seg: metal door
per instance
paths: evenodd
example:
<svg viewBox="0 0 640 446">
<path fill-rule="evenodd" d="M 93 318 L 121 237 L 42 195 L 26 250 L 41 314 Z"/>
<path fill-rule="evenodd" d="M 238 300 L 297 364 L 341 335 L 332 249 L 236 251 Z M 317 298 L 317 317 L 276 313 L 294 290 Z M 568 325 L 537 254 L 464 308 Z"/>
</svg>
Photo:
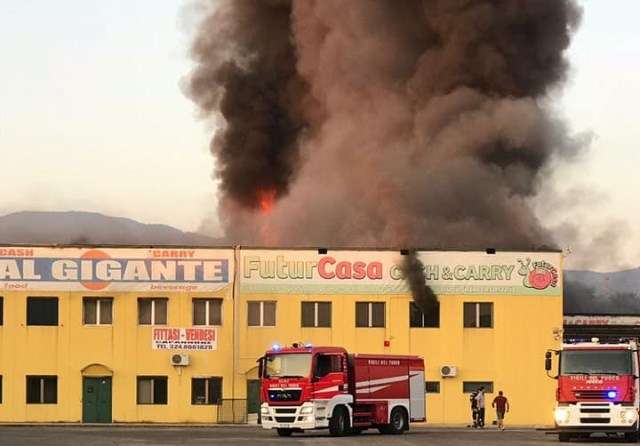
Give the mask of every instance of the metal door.
<svg viewBox="0 0 640 446">
<path fill-rule="evenodd" d="M 111 377 L 102 377 L 98 378 L 88 377 L 83 377 L 83 423 L 112 423 L 112 381 Z"/>
<path fill-rule="evenodd" d="M 260 380 L 247 380 L 247 414 L 259 414 L 260 410 L 261 403 L 260 396 Z"/>
</svg>

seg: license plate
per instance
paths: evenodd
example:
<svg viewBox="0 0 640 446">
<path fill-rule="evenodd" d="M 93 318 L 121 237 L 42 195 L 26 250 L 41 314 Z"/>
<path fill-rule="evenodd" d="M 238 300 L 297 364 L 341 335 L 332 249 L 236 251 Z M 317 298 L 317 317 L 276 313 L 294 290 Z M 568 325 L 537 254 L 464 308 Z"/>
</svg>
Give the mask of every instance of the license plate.
<svg viewBox="0 0 640 446">
<path fill-rule="evenodd" d="M 283 428 L 289 428 L 292 426 L 289 424 L 280 424 L 280 427 Z"/>
</svg>

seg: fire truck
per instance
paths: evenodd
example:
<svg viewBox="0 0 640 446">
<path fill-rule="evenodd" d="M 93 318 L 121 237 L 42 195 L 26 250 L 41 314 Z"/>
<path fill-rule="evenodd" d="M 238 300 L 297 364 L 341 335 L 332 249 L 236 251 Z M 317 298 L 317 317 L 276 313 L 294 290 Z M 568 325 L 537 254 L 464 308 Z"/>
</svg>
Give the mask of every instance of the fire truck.
<svg viewBox="0 0 640 446">
<path fill-rule="evenodd" d="M 409 429 L 409 422 L 425 422 L 425 383 L 424 360 L 418 356 L 371 354 L 350 354 L 342 347 L 320 347 L 295 343 L 290 347 L 275 346 L 259 359 L 259 374 L 261 378 L 261 401 L 260 421 L 264 429 L 276 429 L 278 434 L 284 437 L 307 430 L 328 429 L 332 436 L 342 436 L 359 433 L 369 428 L 377 428 L 381 433 L 399 434 Z"/>
<path fill-rule="evenodd" d="M 623 434 L 628 442 L 638 442 L 638 414 L 640 395 L 638 347 L 636 341 L 624 340 L 601 342 L 597 337 L 587 342 L 581 341 L 563 344 L 561 350 L 547 350 L 545 357 L 545 368 L 549 376 L 558 380 L 556 393 L 555 426 L 561 442 L 566 442 L 573 438 L 587 438 L 593 433 L 604 433 L 610 435 Z M 559 356 L 557 376 L 550 376 L 553 353 Z"/>
</svg>

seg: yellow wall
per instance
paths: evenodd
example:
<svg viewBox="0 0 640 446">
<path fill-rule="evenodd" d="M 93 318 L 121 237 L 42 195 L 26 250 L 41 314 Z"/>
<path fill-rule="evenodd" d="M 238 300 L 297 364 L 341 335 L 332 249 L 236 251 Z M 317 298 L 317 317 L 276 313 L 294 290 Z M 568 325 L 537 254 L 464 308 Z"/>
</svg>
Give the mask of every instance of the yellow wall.
<svg viewBox="0 0 640 446">
<path fill-rule="evenodd" d="M 488 406 L 498 390 L 503 390 L 512 406 L 508 422 L 520 425 L 552 425 L 556 382 L 546 376 L 544 369 L 544 353 L 548 348 L 560 348 L 560 341 L 554 338 L 553 328 L 562 326 L 562 301 L 556 297 L 488 296 L 440 296 L 440 328 L 409 328 L 409 303 L 412 299 L 407 296 L 358 296 L 340 295 L 328 297 L 315 295 L 279 296 L 266 295 L 243 295 L 240 313 L 243 327 L 240 338 L 241 370 L 248 370 L 255 365 L 255 359 L 274 344 L 289 345 L 299 341 L 322 345 L 342 345 L 350 352 L 367 353 L 411 354 L 425 357 L 426 381 L 440 381 L 440 394 L 427 394 L 427 419 L 429 423 L 446 424 L 464 424 L 470 422 L 469 393 L 463 393 L 463 381 L 493 381 L 495 393 L 486 395 Z M 301 328 L 301 301 L 332 301 L 332 328 Z M 355 328 L 355 301 L 386 302 L 387 323 L 385 328 Z M 277 304 L 278 327 L 246 327 L 248 300 L 275 300 Z M 494 302 L 494 328 L 463 328 L 463 302 Z M 457 365 L 457 376 L 444 378 L 439 375 L 441 365 Z M 487 406 L 486 413 L 487 423 L 495 419 L 495 412 Z M 384 346 L 385 339 L 391 343 L 389 347 Z"/>
<path fill-rule="evenodd" d="M 80 422 L 82 418 L 82 369 L 93 364 L 100 364 L 112 370 L 112 413 L 114 422 L 216 422 L 218 405 L 191 405 L 191 377 L 223 376 L 223 396 L 231 398 L 234 376 L 232 372 L 233 303 L 230 286 L 218 292 L 160 294 L 156 292 L 118 293 L 61 292 L 53 293 L 4 293 L 4 325 L 0 330 L 0 373 L 3 378 L 3 400 L 0 406 L 0 420 L 10 422 L 25 421 L 36 422 L 55 421 Z M 168 297 L 168 327 L 192 327 L 192 297 L 223 298 L 223 325 L 217 328 L 217 351 L 185 351 L 190 357 L 190 366 L 174 367 L 169 360 L 176 351 L 156 350 L 151 349 L 151 326 L 138 326 L 138 297 Z M 26 326 L 26 298 L 33 295 L 59 298 L 59 327 Z M 136 405 L 137 375 L 168 376 L 168 405 Z M 58 404 L 26 404 L 26 375 L 58 375 Z M 113 297 L 113 325 L 96 326 L 82 325 L 82 298 L 100 296 Z"/>
<path fill-rule="evenodd" d="M 80 422 L 82 418 L 82 370 L 95 363 L 112 372 L 112 413 L 114 422 L 217 422 L 218 405 L 191 405 L 191 377 L 223 376 L 223 399 L 241 399 L 247 396 L 246 380 L 257 378 L 256 361 L 274 343 L 310 342 L 316 345 L 339 345 L 354 353 L 416 354 L 425 357 L 427 380 L 440 382 L 440 393 L 427 395 L 427 418 L 429 423 L 464 424 L 470 422 L 469 395 L 462 390 L 464 381 L 493 381 L 495 393 L 502 389 L 513 405 L 507 422 L 520 425 L 551 425 L 556 383 L 545 375 L 543 358 L 546 349 L 560 347 L 560 340 L 554 337 L 554 328 L 562 328 L 562 282 L 548 295 L 480 295 L 440 294 L 440 328 L 409 328 L 409 294 L 398 292 L 384 294 L 316 291 L 308 292 L 242 291 L 241 250 L 235 251 L 237 279 L 216 292 L 184 292 L 0 291 L 4 301 L 4 324 L 0 328 L 0 371 L 3 393 L 0 415 L 1 422 Z M 223 298 L 223 323 L 217 330 L 217 350 L 212 352 L 188 351 L 192 363 L 187 367 L 178 368 L 170 365 L 170 357 L 177 352 L 151 349 L 151 326 L 138 326 L 138 301 L 140 297 L 168 297 L 168 327 L 192 327 L 192 297 Z M 26 326 L 26 301 L 27 297 L 59 297 L 59 325 L 55 327 Z M 136 405 L 136 378 L 141 375 L 168 376 L 168 405 Z M 58 375 L 58 404 L 26 404 L 26 375 Z M 113 324 L 108 326 L 89 326 L 82 323 L 82 297 L 113 297 Z M 302 301 L 328 301 L 332 303 L 332 328 L 301 328 L 301 305 Z M 386 303 L 386 323 L 384 328 L 355 328 L 355 305 L 357 301 Z M 247 302 L 254 300 L 277 301 L 277 327 L 247 327 Z M 463 302 L 493 302 L 493 328 L 463 328 Z M 457 377 L 441 378 L 441 365 L 456 365 Z M 380 251 L 362 251 L 363 255 L 376 258 Z M 487 423 L 495 418 L 494 411 L 487 407 Z M 561 279 L 561 255 L 556 254 Z M 487 394 L 488 405 L 495 394 Z"/>
</svg>

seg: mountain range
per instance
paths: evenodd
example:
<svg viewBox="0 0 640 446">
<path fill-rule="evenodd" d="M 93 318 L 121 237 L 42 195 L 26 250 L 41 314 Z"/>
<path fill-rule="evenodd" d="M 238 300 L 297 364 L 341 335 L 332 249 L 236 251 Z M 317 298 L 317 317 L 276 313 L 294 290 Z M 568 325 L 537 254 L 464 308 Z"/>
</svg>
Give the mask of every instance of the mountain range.
<svg viewBox="0 0 640 446">
<path fill-rule="evenodd" d="M 201 247 L 225 246 L 224 238 L 214 238 L 198 233 L 184 232 L 170 226 L 155 224 L 144 224 L 131 219 L 106 216 L 98 213 L 80 212 L 37 212 L 23 211 L 0 216 L 0 244 L 85 245 L 119 245 L 138 246 L 143 245 L 166 246 L 175 245 Z M 604 273 L 592 271 L 572 270 L 564 270 L 564 314 L 640 314 L 640 268 L 628 270 Z"/>
</svg>

